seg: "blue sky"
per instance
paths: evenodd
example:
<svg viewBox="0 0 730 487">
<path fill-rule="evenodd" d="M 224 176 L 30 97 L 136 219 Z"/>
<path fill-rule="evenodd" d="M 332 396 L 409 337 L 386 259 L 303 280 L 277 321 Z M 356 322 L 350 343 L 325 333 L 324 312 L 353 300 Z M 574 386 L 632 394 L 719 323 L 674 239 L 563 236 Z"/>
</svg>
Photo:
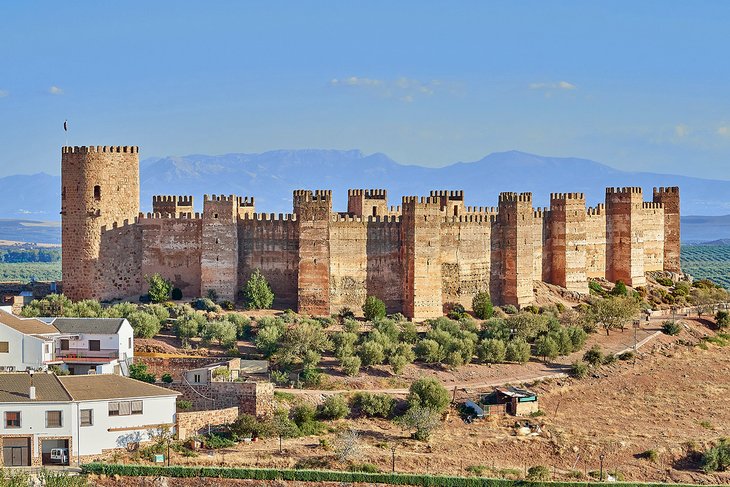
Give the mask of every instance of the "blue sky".
<svg viewBox="0 0 730 487">
<path fill-rule="evenodd" d="M 329 148 L 384 152 L 399 162 L 434 166 L 478 159 L 491 152 L 514 149 L 546 155 L 586 157 L 620 168 L 730 179 L 730 68 L 729 55 L 730 2 L 565 2 L 447 2 L 370 0 L 366 2 L 329 1 L 253 2 L 234 1 L 4 2 L 0 11 L 0 175 L 43 171 L 58 174 L 63 119 L 70 120 L 70 145 L 140 145 L 143 157 L 199 153 L 258 152 L 275 149 Z"/>
</svg>

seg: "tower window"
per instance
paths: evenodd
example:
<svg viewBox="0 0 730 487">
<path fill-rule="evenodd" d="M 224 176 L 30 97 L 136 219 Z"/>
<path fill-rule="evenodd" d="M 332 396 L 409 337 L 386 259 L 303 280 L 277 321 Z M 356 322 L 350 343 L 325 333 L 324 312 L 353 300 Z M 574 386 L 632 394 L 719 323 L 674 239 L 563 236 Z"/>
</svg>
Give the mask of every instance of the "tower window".
<svg viewBox="0 0 730 487">
<path fill-rule="evenodd" d="M 377 216 L 377 206 L 373 206 L 372 209 L 372 216 Z"/>
<path fill-rule="evenodd" d="M 101 200 L 101 189 L 100 185 L 95 185 L 94 188 L 94 200 L 99 201 Z"/>
<path fill-rule="evenodd" d="M 215 218 L 213 219 L 218 219 L 218 213 L 214 213 L 213 217 Z"/>
</svg>

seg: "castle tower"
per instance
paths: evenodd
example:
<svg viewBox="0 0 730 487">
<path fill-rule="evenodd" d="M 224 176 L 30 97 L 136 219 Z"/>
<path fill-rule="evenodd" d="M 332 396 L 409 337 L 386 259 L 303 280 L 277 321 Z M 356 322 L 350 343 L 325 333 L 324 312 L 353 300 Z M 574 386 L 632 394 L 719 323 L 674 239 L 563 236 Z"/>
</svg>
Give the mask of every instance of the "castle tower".
<svg viewBox="0 0 730 487">
<path fill-rule="evenodd" d="M 90 146 L 86 147 L 62 147 L 62 270 L 64 293 L 73 300 L 90 298 L 97 299 L 108 298 L 98 278 L 100 270 L 97 264 L 99 259 L 102 227 L 110 228 L 116 223 L 122 224 L 125 220 L 133 221 L 139 212 L 139 167 L 138 148 L 134 146 Z"/>
<path fill-rule="evenodd" d="M 387 191 L 383 189 L 371 189 L 367 190 L 361 189 L 350 189 L 348 192 L 348 213 L 353 215 L 362 217 L 375 216 L 383 216 L 388 214 L 387 195 Z"/>
<path fill-rule="evenodd" d="M 664 270 L 672 272 L 681 272 L 680 253 L 680 196 L 678 187 L 662 187 L 653 189 L 653 202 L 662 204 L 664 208 Z"/>
<path fill-rule="evenodd" d="M 444 211 L 446 216 L 458 216 L 463 215 L 465 211 L 464 202 L 464 196 L 463 191 L 459 190 L 455 191 L 437 190 L 431 190 L 430 196 L 438 199 L 442 211 Z"/>
<path fill-rule="evenodd" d="M 516 193 L 508 192 L 499 194 L 499 210 L 498 214 L 501 237 L 501 264 L 502 276 L 500 289 L 501 303 L 519 306 L 529 304 L 534 300 L 533 285 L 533 261 L 534 257 L 533 244 L 534 233 L 533 222 L 532 193 Z"/>
<path fill-rule="evenodd" d="M 440 254 L 440 245 L 441 241 L 440 228 L 442 217 L 439 198 L 428 198 L 404 197 L 402 201 L 401 239 L 402 245 L 401 249 L 403 266 L 403 313 L 406 317 L 418 320 L 443 316 L 442 291 L 442 274 Z"/>
<path fill-rule="evenodd" d="M 163 215 L 161 216 L 179 217 L 181 214 L 194 213 L 193 204 L 193 196 L 153 195 L 153 213 Z"/>
<path fill-rule="evenodd" d="M 586 269 L 586 220 L 587 214 L 585 198 L 583 193 L 552 193 L 548 221 L 548 236 L 549 246 L 548 253 L 550 260 L 550 276 L 545 276 L 550 283 L 567 288 L 568 290 L 588 294 L 588 288 Z"/>
<path fill-rule="evenodd" d="M 612 282 L 620 280 L 633 287 L 645 285 L 644 266 L 644 256 L 642 219 L 643 215 L 643 196 L 641 187 L 624 187 L 622 188 L 606 188 L 606 279 Z"/>
<path fill-rule="evenodd" d="M 228 196 L 204 195 L 204 202 L 202 220 L 201 261 L 201 291 L 204 296 L 208 290 L 214 290 L 220 299 L 235 301 L 238 288 L 238 244 L 237 221 L 239 209 L 239 198 L 233 195 Z"/>
<path fill-rule="evenodd" d="M 314 192 L 307 190 L 295 190 L 293 194 L 293 209 L 297 216 L 297 224 L 299 228 L 299 245 L 298 252 L 299 256 L 297 285 L 298 293 L 297 312 L 314 315 L 327 315 L 331 314 L 330 305 L 330 220 L 332 209 L 332 191 L 318 190 Z"/>
</svg>

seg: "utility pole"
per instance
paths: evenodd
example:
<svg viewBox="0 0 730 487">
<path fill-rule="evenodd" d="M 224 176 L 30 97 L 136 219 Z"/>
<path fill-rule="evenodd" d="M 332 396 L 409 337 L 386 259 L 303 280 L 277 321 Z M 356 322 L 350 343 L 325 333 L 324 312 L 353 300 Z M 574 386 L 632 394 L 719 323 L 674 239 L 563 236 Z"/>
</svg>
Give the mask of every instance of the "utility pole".
<svg viewBox="0 0 730 487">
<path fill-rule="evenodd" d="M 605 456 L 602 452 L 599 456 L 600 464 L 599 481 L 603 481 L 603 463 Z"/>
<path fill-rule="evenodd" d="M 395 455 L 396 447 L 394 444 L 392 447 L 391 445 L 392 461 L 392 472 L 395 473 Z"/>
</svg>

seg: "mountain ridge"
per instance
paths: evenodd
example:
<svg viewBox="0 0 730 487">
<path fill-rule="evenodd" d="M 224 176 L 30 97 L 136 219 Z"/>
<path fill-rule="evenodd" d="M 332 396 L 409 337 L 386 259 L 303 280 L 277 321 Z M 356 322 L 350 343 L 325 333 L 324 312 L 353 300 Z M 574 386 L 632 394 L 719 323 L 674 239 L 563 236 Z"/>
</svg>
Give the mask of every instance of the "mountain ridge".
<svg viewBox="0 0 730 487">
<path fill-rule="evenodd" d="M 496 206 L 499 191 L 533 192 L 533 206 L 548 206 L 550 192 L 584 192 L 590 206 L 603 201 L 606 186 L 640 186 L 644 188 L 644 199 L 651 200 L 652 186 L 680 186 L 682 193 L 682 215 L 721 215 L 730 213 L 730 181 L 655 173 L 622 171 L 593 160 L 573 157 L 549 157 L 515 150 L 491 153 L 476 161 L 461 161 L 437 168 L 400 164 L 381 152 L 366 154 L 357 149 L 281 149 L 258 153 L 231 153 L 213 156 L 202 154 L 148 158 L 141 161 L 141 209 L 150 212 L 153 194 L 192 194 L 196 200 L 196 209 L 200 209 L 203 194 L 235 194 L 255 197 L 258 211 L 282 213 L 291 211 L 291 190 L 300 188 L 333 190 L 334 209 L 345 211 L 348 188 L 380 188 L 389 190 L 389 205 L 399 205 L 402 195 L 424 195 L 435 189 L 464 190 L 466 204 L 473 206 Z M 0 218 L 31 218 L 41 220 L 58 220 L 60 207 L 60 177 L 40 173 L 32 175 L 16 175 L 0 178 L 0 191 L 15 196 L 0 200 Z"/>
</svg>

